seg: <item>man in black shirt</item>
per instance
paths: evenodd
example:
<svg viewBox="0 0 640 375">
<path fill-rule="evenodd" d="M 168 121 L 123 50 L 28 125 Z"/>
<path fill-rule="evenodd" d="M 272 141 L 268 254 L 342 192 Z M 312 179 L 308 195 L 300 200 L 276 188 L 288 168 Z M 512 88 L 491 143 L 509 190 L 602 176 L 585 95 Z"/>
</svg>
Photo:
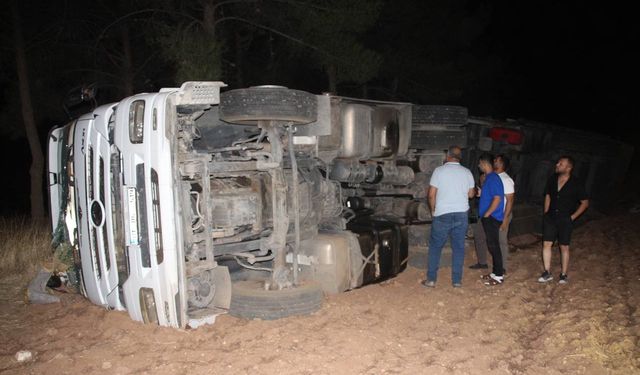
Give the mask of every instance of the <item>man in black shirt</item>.
<svg viewBox="0 0 640 375">
<path fill-rule="evenodd" d="M 550 272 L 551 252 L 553 243 L 557 238 L 561 252 L 562 270 L 559 283 L 565 285 L 568 281 L 569 247 L 573 223 L 588 207 L 589 203 L 583 184 L 576 177 L 571 175 L 574 164 L 573 158 L 567 156 L 561 156 L 558 161 L 555 168 L 556 174 L 550 177 L 545 188 L 543 227 L 543 259 L 544 271 L 537 281 L 544 283 L 551 281 L 553 277 Z"/>
</svg>

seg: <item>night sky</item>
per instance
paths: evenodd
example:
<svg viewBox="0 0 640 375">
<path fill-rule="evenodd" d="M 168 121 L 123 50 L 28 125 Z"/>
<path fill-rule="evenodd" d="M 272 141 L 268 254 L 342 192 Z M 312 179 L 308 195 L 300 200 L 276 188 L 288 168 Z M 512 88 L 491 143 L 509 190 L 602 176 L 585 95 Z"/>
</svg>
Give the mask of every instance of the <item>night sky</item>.
<svg viewBox="0 0 640 375">
<path fill-rule="evenodd" d="M 149 91 L 180 84 L 182 80 L 223 80 L 232 88 L 261 84 L 277 84 L 318 93 L 331 88 L 330 71 L 335 71 L 335 88 L 340 95 L 428 104 L 451 104 L 467 106 L 471 115 L 529 119 L 603 133 L 638 146 L 637 71 L 638 22 L 634 12 L 613 2 L 547 1 L 362 1 L 241 1 L 215 8 L 215 29 L 209 28 L 203 10 L 221 1 L 65 1 L 43 2 L 28 0 L 18 2 L 26 48 L 32 99 L 43 148 L 49 128 L 69 121 L 62 104 L 69 91 L 82 85 L 96 84 L 99 104 L 119 99 L 129 92 Z M 1 214 L 28 211 L 28 173 L 30 156 L 22 125 L 15 64 L 14 29 L 9 21 L 0 25 L 1 38 L 0 73 L 0 148 L 4 178 Z M 4 20 L 12 20 L 9 5 L 0 11 Z M 129 46 L 129 55 L 123 52 L 125 39 Z"/>
</svg>

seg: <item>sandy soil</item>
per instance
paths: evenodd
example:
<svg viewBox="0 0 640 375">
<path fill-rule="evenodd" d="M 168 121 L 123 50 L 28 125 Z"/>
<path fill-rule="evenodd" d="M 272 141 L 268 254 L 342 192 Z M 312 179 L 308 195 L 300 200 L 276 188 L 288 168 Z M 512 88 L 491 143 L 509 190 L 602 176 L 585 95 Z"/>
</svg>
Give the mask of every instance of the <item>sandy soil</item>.
<svg viewBox="0 0 640 375">
<path fill-rule="evenodd" d="M 102 310 L 76 295 L 65 295 L 61 303 L 43 306 L 26 305 L 23 300 L 24 290 L 12 279 L 3 279 L 0 286 L 0 374 L 81 374 L 98 373 L 121 374 L 373 374 L 388 373 L 419 374 L 571 374 L 640 374 L 640 216 L 622 216 L 591 222 L 575 231 L 569 285 L 540 285 L 536 281 L 540 271 L 540 242 L 530 243 L 511 255 L 510 273 L 504 286 L 486 287 L 479 280 L 480 272 L 466 269 L 462 289 L 452 289 L 448 268 L 441 269 L 439 283 L 435 289 L 420 287 L 423 271 L 411 267 L 395 279 L 336 296 L 327 297 L 323 309 L 311 316 L 290 318 L 277 321 L 247 321 L 228 316 L 220 316 L 215 325 L 187 331 L 143 325 L 131 321 L 125 313 Z M 13 357 L 19 349 L 34 352 L 33 360 L 19 364 Z M 474 263 L 473 248 L 468 250 L 466 264 Z M 555 276 L 558 271 L 559 258 L 556 253 L 553 260 Z"/>
</svg>

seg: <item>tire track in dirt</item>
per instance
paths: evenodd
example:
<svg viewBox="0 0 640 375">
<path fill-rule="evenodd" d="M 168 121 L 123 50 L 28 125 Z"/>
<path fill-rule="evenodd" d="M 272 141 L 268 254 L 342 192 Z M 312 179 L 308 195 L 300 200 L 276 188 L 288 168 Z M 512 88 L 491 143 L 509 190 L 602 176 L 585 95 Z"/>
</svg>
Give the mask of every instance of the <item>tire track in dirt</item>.
<svg viewBox="0 0 640 375">
<path fill-rule="evenodd" d="M 548 328 L 551 322 L 550 317 L 554 315 L 561 309 L 562 304 L 558 303 L 557 299 L 562 297 L 555 297 L 558 293 L 558 286 L 554 285 L 535 285 L 531 282 L 527 282 L 527 287 L 528 297 L 522 297 L 523 302 L 530 306 L 533 304 L 531 321 L 525 328 L 514 333 L 518 345 L 520 350 L 515 351 L 511 358 L 508 359 L 509 367 L 513 374 L 526 374 L 537 362 L 536 355 L 541 346 L 544 346 L 544 339 L 547 334 Z M 539 288 L 546 288 L 540 292 Z M 542 296 L 535 295 L 542 293 Z"/>
<path fill-rule="evenodd" d="M 528 296 L 522 297 L 533 303 L 533 318 L 529 326 L 518 334 L 518 342 L 523 351 L 522 360 L 512 359 L 511 364 L 514 373 L 527 373 L 541 365 L 556 369 L 564 368 L 570 371 L 593 373 L 632 373 L 638 369 L 637 296 L 631 289 L 639 278 L 637 267 L 639 259 L 638 249 L 633 246 L 640 240 L 636 229 L 631 228 L 626 221 L 617 218 L 588 224 L 578 232 L 572 247 L 572 256 L 570 268 L 571 282 L 567 285 L 558 285 L 556 280 L 545 286 L 530 281 L 526 289 Z M 555 253 L 552 268 L 558 268 L 560 257 Z"/>
<path fill-rule="evenodd" d="M 611 258 L 616 260 L 616 271 L 612 270 L 612 276 L 616 275 L 613 282 L 619 285 L 620 293 L 612 296 L 609 302 L 609 306 L 620 306 L 624 309 L 620 314 L 616 314 L 613 308 L 609 307 L 607 317 L 610 322 L 615 322 L 619 331 L 626 331 L 625 337 L 618 341 L 623 349 L 628 348 L 630 359 L 635 362 L 636 366 L 640 365 L 640 339 L 637 314 L 638 315 L 637 303 L 638 293 L 631 290 L 633 286 L 637 287 L 640 280 L 640 272 L 637 267 L 640 259 L 640 255 L 634 245 L 640 240 L 640 236 L 635 228 L 629 228 L 629 223 L 623 222 L 619 230 L 611 232 L 608 237 L 615 246 L 610 248 Z M 616 366 L 616 361 L 612 361 L 611 366 Z"/>
<path fill-rule="evenodd" d="M 526 374 L 537 368 L 542 369 L 547 365 L 554 368 L 565 365 L 571 369 L 571 363 L 576 363 L 587 357 L 595 363 L 595 368 L 615 368 L 614 359 L 622 359 L 621 363 L 629 363 L 638 357 L 638 335 L 631 332 L 637 325 L 637 308 L 630 287 L 630 281 L 638 278 L 630 267 L 638 264 L 638 253 L 627 244 L 637 243 L 640 238 L 629 238 L 623 229 L 615 225 L 603 227 L 602 223 L 582 229 L 572 247 L 572 261 L 569 272 L 576 276 L 569 285 L 557 285 L 557 279 L 546 285 L 540 285 L 531 274 L 528 280 L 521 278 L 510 281 L 523 283 L 521 300 L 527 308 L 520 311 L 519 319 L 526 320 L 529 309 L 529 322 L 515 326 L 520 329 L 513 333 L 518 348 L 512 351 L 507 361 L 511 372 L 515 374 Z M 600 325 L 610 328 L 609 332 L 620 332 L 606 342 L 599 342 L 605 332 L 597 331 Z M 593 244 L 608 242 L 616 244 L 593 254 Z M 559 268 L 559 257 L 555 253 L 551 267 Z M 597 307 L 601 302 L 607 304 L 606 313 L 602 314 Z M 609 280 L 613 269 L 619 270 L 614 280 Z M 622 344 L 615 344 L 616 337 L 622 337 Z M 594 267 L 594 262 L 600 263 L 606 267 Z M 623 249 L 623 253 L 616 253 L 616 249 Z M 623 313 L 619 311 L 622 305 L 625 309 Z M 537 253 L 541 249 L 530 248 Z"/>
</svg>

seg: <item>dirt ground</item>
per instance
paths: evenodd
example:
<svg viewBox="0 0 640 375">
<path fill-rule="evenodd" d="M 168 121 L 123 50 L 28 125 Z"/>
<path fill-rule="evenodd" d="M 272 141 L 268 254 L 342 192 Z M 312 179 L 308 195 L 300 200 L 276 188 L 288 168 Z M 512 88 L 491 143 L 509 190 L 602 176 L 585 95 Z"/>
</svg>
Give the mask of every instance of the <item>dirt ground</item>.
<svg viewBox="0 0 640 375">
<path fill-rule="evenodd" d="M 537 284 L 540 269 L 540 241 L 521 246 L 510 258 L 509 275 L 504 286 L 488 287 L 481 284 L 479 271 L 465 270 L 462 289 L 451 288 L 450 268 L 441 269 L 436 289 L 427 289 L 418 284 L 425 272 L 411 267 L 393 280 L 327 298 L 322 309 L 311 316 L 289 318 L 277 321 L 247 321 L 224 315 L 213 325 L 186 331 L 144 325 L 131 321 L 125 313 L 104 310 L 75 295 L 64 295 L 60 304 L 35 306 L 24 304 L 24 286 L 12 279 L 2 278 L 0 286 L 0 373 L 7 374 L 280 374 L 373 374 L 390 373 L 415 374 L 515 374 L 640 374 L 640 216 L 625 215 L 590 222 L 575 231 L 569 285 Z M 35 355 L 31 361 L 20 363 L 14 357 L 19 350 L 29 350 Z M 467 250 L 466 265 L 472 264 L 475 259 L 472 248 Z M 559 271 L 559 256 L 555 253 L 553 261 L 554 277 Z"/>
</svg>

